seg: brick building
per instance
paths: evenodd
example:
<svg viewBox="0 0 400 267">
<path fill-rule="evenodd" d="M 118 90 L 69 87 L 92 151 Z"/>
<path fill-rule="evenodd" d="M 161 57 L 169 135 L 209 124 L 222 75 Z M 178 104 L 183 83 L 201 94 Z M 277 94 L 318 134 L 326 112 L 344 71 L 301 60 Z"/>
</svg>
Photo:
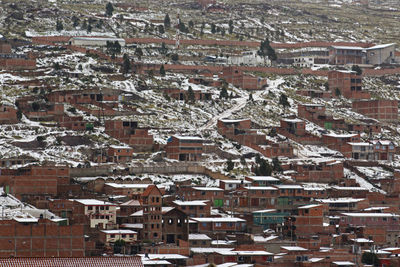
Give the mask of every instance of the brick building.
<svg viewBox="0 0 400 267">
<path fill-rule="evenodd" d="M 370 94 L 362 90 L 362 79 L 361 75 L 357 75 L 357 73 L 353 71 L 336 70 L 334 71 L 328 71 L 328 80 L 329 88 L 333 96 L 337 96 L 342 95 L 346 98 L 351 99 L 370 99 Z"/>
<path fill-rule="evenodd" d="M 351 143 L 360 142 L 360 135 L 358 134 L 323 134 L 322 139 L 323 143 L 329 148 L 340 152 L 346 157 L 351 157 L 351 152 L 352 154 L 351 146 L 347 143 Z"/>
<path fill-rule="evenodd" d="M 398 118 L 398 100 L 361 100 L 359 101 L 354 101 L 352 104 L 352 109 L 356 112 L 383 122 L 397 122 Z"/>
<path fill-rule="evenodd" d="M 86 248 L 87 249 L 84 238 L 84 227 L 81 225 L 63 226 L 48 219 L 32 219 L 16 218 L 12 220 L 0 220 L 0 257 L 84 257 Z"/>
<path fill-rule="evenodd" d="M 143 227 L 141 240 L 150 240 L 154 243 L 162 242 L 162 194 L 156 185 L 150 185 L 146 189 L 141 196 L 141 200 L 143 208 Z"/>
<path fill-rule="evenodd" d="M 190 136 L 182 136 L 174 135 L 168 139 L 167 144 L 165 148 L 167 158 L 173 159 L 181 161 L 200 161 L 202 156 L 203 148 L 203 141 L 200 137 Z"/>
<path fill-rule="evenodd" d="M 303 120 L 295 118 L 284 118 L 280 120 L 280 126 L 277 130 L 278 133 L 288 138 L 300 143 L 308 145 L 317 145 L 321 144 L 321 141 L 319 137 L 306 132 L 306 124 Z"/>
<path fill-rule="evenodd" d="M 162 241 L 166 244 L 174 244 L 179 246 L 180 240 L 188 241 L 189 227 L 189 223 L 188 216 L 182 211 L 176 208 L 172 207 L 168 207 L 168 209 L 163 209 L 162 220 L 163 220 L 162 227 Z"/>
<path fill-rule="evenodd" d="M 69 168 L 65 166 L 30 166 L 28 167 L 20 168 L 15 170 L 11 169 L 3 169 L 0 176 L 1 183 L 9 187 L 9 192 L 14 195 L 19 199 L 23 201 L 28 202 L 38 207 L 43 208 L 47 206 L 47 198 L 55 197 L 64 192 L 68 191 L 70 183 L 70 177 Z"/>
<path fill-rule="evenodd" d="M 112 162 L 119 163 L 126 163 L 132 160 L 133 156 L 133 152 L 134 152 L 132 148 L 125 146 L 113 146 L 115 145 L 108 147 L 107 156 L 107 160 Z"/>
<path fill-rule="evenodd" d="M 0 106 L 0 124 L 13 124 L 18 123 L 17 113 L 17 109 L 11 106 L 2 104 Z"/>
<path fill-rule="evenodd" d="M 238 69 L 240 68 L 229 66 L 231 67 L 224 67 L 222 71 L 223 72 L 219 74 L 219 78 L 223 79 L 227 82 L 232 84 L 237 87 L 239 87 L 246 90 L 258 90 L 262 89 L 267 86 L 267 80 L 262 78 L 252 76 L 243 74 L 242 70 Z"/>
<path fill-rule="evenodd" d="M 320 239 L 323 232 L 324 207 L 320 204 L 312 204 L 304 206 L 298 207 L 298 213 L 295 217 L 295 221 L 292 223 L 295 227 L 295 231 L 298 245 L 300 245 L 303 247 L 314 250 L 318 250 L 320 246 Z"/>
<path fill-rule="evenodd" d="M 298 104 L 298 117 L 306 119 L 326 129 L 334 129 L 338 130 L 341 129 L 345 130 L 345 123 L 343 119 L 334 119 L 333 116 L 329 115 L 326 114 L 326 108 L 324 105 L 316 104 Z"/>
<path fill-rule="evenodd" d="M 214 207 L 222 207 L 224 204 L 224 190 L 220 188 L 214 187 L 179 187 L 177 194 L 181 197 L 180 198 L 186 200 L 184 201 L 201 200 L 207 200 L 211 201 L 211 205 Z"/>
<path fill-rule="evenodd" d="M 359 65 L 364 63 L 364 56 L 363 52 L 364 48 L 357 46 L 331 46 L 329 50 L 329 63 L 335 65 L 343 65 L 350 64 L 355 65 L 353 64 Z"/>
<path fill-rule="evenodd" d="M 153 147 L 153 136 L 148 134 L 148 129 L 139 128 L 137 122 L 130 121 L 112 120 L 106 120 L 105 123 L 105 133 L 117 139 L 122 142 L 127 144 L 137 151 L 150 151 Z"/>
</svg>

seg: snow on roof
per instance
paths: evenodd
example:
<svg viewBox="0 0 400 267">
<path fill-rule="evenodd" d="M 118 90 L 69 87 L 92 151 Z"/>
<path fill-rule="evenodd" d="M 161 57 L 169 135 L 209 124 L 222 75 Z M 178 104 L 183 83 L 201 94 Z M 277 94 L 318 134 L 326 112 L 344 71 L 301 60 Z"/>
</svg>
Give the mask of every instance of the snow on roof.
<svg viewBox="0 0 400 267">
<path fill-rule="evenodd" d="M 233 123 L 240 122 L 248 120 L 249 119 L 220 119 L 221 122 L 228 123 Z"/>
<path fill-rule="evenodd" d="M 300 185 L 276 185 L 277 188 L 282 189 L 302 189 L 304 188 Z"/>
<path fill-rule="evenodd" d="M 311 205 L 307 205 L 299 207 L 297 208 L 299 209 L 308 209 L 318 207 L 322 205 L 318 204 L 309 204 Z"/>
<path fill-rule="evenodd" d="M 279 179 L 271 176 L 246 176 L 246 178 L 248 178 L 254 181 L 279 181 Z"/>
<path fill-rule="evenodd" d="M 290 251 L 308 251 L 308 249 L 302 247 L 296 246 L 281 246 L 282 249 Z"/>
<path fill-rule="evenodd" d="M 391 252 L 383 250 L 372 250 L 374 251 L 368 250 L 363 250 L 363 252 L 371 252 L 377 254 L 387 254 L 387 255 L 391 254 Z"/>
<path fill-rule="evenodd" d="M 386 44 L 384 44 L 376 45 L 365 49 L 367 50 L 382 49 L 392 46 L 396 46 L 396 43 L 390 43 Z"/>
<path fill-rule="evenodd" d="M 324 260 L 324 258 L 311 258 L 310 257 L 309 262 L 314 262 L 312 263 L 317 262 Z"/>
<path fill-rule="evenodd" d="M 389 251 L 393 251 L 400 250 L 400 247 L 390 247 L 388 248 L 382 248 L 382 250 Z"/>
<path fill-rule="evenodd" d="M 358 46 L 333 46 L 331 47 L 335 49 L 348 50 L 362 50 L 365 48 Z"/>
<path fill-rule="evenodd" d="M 191 188 L 195 190 L 206 191 L 224 191 L 223 189 L 216 187 L 193 187 Z"/>
<path fill-rule="evenodd" d="M 210 237 L 205 234 L 189 234 L 189 236 L 188 240 L 213 240 Z"/>
<path fill-rule="evenodd" d="M 237 241 L 223 240 L 213 240 L 212 242 L 211 240 L 211 245 L 214 245 L 212 246 L 217 245 L 215 246 L 222 245 L 231 245 L 235 243 Z"/>
<path fill-rule="evenodd" d="M 335 186 L 330 187 L 337 190 L 347 190 L 358 191 L 362 191 L 367 190 L 368 192 L 368 189 L 363 187 L 347 187 Z"/>
<path fill-rule="evenodd" d="M 366 142 L 348 142 L 349 145 L 354 146 L 373 146 L 373 144 Z"/>
<path fill-rule="evenodd" d="M 124 188 L 141 189 L 145 189 L 152 184 L 125 184 L 109 183 L 105 183 L 105 185 L 110 186 L 114 188 Z"/>
<path fill-rule="evenodd" d="M 400 215 L 389 213 L 342 213 L 342 215 L 350 217 L 394 217 L 400 217 Z"/>
<path fill-rule="evenodd" d="M 18 222 L 23 223 L 37 223 L 39 219 L 37 218 L 26 218 L 14 217 L 13 219 Z"/>
<path fill-rule="evenodd" d="M 188 259 L 188 257 L 183 255 L 177 254 L 138 254 L 142 259 L 146 259 L 150 260 L 154 259 L 163 260 L 173 260 Z"/>
<path fill-rule="evenodd" d="M 374 241 L 369 239 L 363 238 L 357 238 L 353 239 L 349 239 L 357 243 L 373 243 Z"/>
<path fill-rule="evenodd" d="M 223 251 L 217 252 L 218 254 L 225 255 L 231 255 L 248 256 L 268 256 L 273 255 L 275 254 L 265 251 L 240 251 L 233 250 L 229 251 Z"/>
<path fill-rule="evenodd" d="M 261 243 L 266 242 L 277 239 L 278 238 L 280 237 L 278 236 L 272 235 L 267 237 L 261 236 L 253 236 L 253 240 L 254 242 L 258 242 Z"/>
<path fill-rule="evenodd" d="M 189 249 L 194 253 L 213 253 L 221 251 L 230 251 L 234 249 L 232 248 L 207 248 L 198 247 L 194 248 Z"/>
<path fill-rule="evenodd" d="M 175 204 L 181 206 L 205 206 L 208 204 L 204 203 L 210 201 L 208 200 L 202 200 L 186 201 L 176 200 L 172 202 Z"/>
<path fill-rule="evenodd" d="M 357 136 L 359 134 L 339 134 L 331 133 L 329 134 L 324 134 L 324 136 L 327 136 L 337 138 L 348 138 Z"/>
<path fill-rule="evenodd" d="M 109 202 L 97 200 L 95 199 L 72 199 L 72 200 L 82 204 L 85 205 L 95 205 L 102 206 L 100 205 L 117 206 L 114 204 Z"/>
<path fill-rule="evenodd" d="M 260 210 L 251 212 L 254 214 L 255 213 L 266 213 L 278 211 L 275 209 L 266 209 L 264 210 Z"/>
<path fill-rule="evenodd" d="M 127 146 L 123 146 L 111 145 L 110 147 L 114 149 L 133 149 L 131 147 Z"/>
<path fill-rule="evenodd" d="M 120 229 L 116 229 L 118 230 L 101 230 L 101 232 L 108 234 L 137 234 L 137 232 L 136 231 L 128 230 Z"/>
<path fill-rule="evenodd" d="M 250 190 L 278 190 L 277 188 L 269 186 L 246 186 L 243 188 Z"/>
<path fill-rule="evenodd" d="M 355 264 L 349 261 L 334 261 L 336 262 L 331 262 L 334 264 L 340 266 L 347 266 L 349 265 L 354 266 Z"/>
<path fill-rule="evenodd" d="M 232 217 L 203 217 L 199 218 L 199 217 L 197 218 L 190 218 L 193 220 L 199 222 L 219 222 L 223 223 L 230 222 L 244 222 L 246 221 L 240 218 Z"/>
<path fill-rule="evenodd" d="M 280 119 L 283 121 L 292 123 L 296 123 L 305 122 L 303 120 L 295 118 L 296 119 L 282 118 L 284 119 Z"/>
<path fill-rule="evenodd" d="M 154 265 L 158 265 L 165 266 L 170 265 L 172 264 L 168 261 L 164 260 L 147 260 L 143 258 L 142 257 L 142 262 L 144 266 Z"/>
<path fill-rule="evenodd" d="M 193 140 L 202 141 L 203 139 L 199 137 L 195 136 L 187 136 L 173 135 L 173 137 L 174 137 L 181 140 Z"/>
<path fill-rule="evenodd" d="M 379 211 L 390 208 L 388 207 L 370 207 L 362 210 L 365 211 Z"/>
<path fill-rule="evenodd" d="M 249 184 L 252 182 L 245 180 L 222 180 L 219 182 L 223 182 L 229 184 Z"/>
<path fill-rule="evenodd" d="M 354 203 L 359 202 L 365 200 L 364 198 L 330 198 L 326 199 L 315 199 L 315 201 L 322 203 Z"/>
</svg>

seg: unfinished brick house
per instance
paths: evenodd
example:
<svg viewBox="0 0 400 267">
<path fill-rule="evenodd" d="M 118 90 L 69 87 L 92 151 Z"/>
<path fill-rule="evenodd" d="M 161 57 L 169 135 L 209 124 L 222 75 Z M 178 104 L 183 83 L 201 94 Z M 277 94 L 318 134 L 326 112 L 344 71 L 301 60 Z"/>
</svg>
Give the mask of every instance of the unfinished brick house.
<svg viewBox="0 0 400 267">
<path fill-rule="evenodd" d="M 111 120 L 106 120 L 105 123 L 105 133 L 117 139 L 122 142 L 127 144 L 135 150 L 140 152 L 143 151 L 150 151 L 153 147 L 153 136 L 148 134 L 148 129 L 138 127 L 138 123 L 133 121 Z"/>
<path fill-rule="evenodd" d="M 185 90 L 176 88 L 173 88 L 169 89 L 164 89 L 163 91 L 170 97 L 177 100 L 188 100 L 189 98 L 188 90 Z M 211 100 L 212 98 L 212 94 L 206 91 L 202 90 L 193 90 L 194 98 L 196 100 Z"/>
<path fill-rule="evenodd" d="M 334 71 L 328 71 L 328 79 L 329 89 L 332 93 L 333 96 L 337 96 L 342 95 L 346 98 L 351 99 L 370 99 L 370 94 L 362 90 L 362 76 L 353 71 L 336 70 Z"/>
<path fill-rule="evenodd" d="M 31 53 L 27 54 L 18 54 L 12 53 L 11 47 L 10 43 L 9 43 L 5 41 L 0 41 L 0 69 L 9 70 L 32 70 L 36 69 L 36 60 L 32 54 Z"/>
<path fill-rule="evenodd" d="M 298 117 L 306 119 L 326 129 L 345 129 L 345 123 L 343 119 L 335 119 L 331 116 L 326 114 L 326 108 L 324 105 L 316 104 L 298 104 Z"/>
<path fill-rule="evenodd" d="M 322 140 L 325 145 L 326 146 L 331 149 L 338 151 L 342 153 L 344 157 L 351 157 L 351 152 L 352 154 L 351 146 L 347 143 L 351 143 L 360 142 L 360 135 L 358 134 L 326 134 L 322 135 Z"/>
<path fill-rule="evenodd" d="M 281 127 L 277 128 L 277 132 L 282 135 L 297 142 L 308 145 L 317 145 L 321 144 L 321 142 L 320 138 L 311 134 L 307 132 L 306 131 L 306 125 L 305 121 L 295 118 L 284 118 L 280 120 L 280 126 Z"/>
<path fill-rule="evenodd" d="M 300 160 L 293 160 L 290 164 L 289 169 L 296 172 L 290 175 L 298 182 L 309 182 L 326 183 L 337 182 L 344 177 L 343 163 L 334 159 L 322 159 L 314 158 L 316 159 Z"/>
<path fill-rule="evenodd" d="M 200 200 L 186 201 L 176 200 L 172 202 L 172 205 L 186 214 L 190 217 L 209 217 L 211 213 L 211 202 L 208 200 Z"/>
<path fill-rule="evenodd" d="M 84 257 L 88 244 L 85 244 L 84 233 L 84 228 L 82 225 L 62 226 L 59 222 L 55 222 L 49 219 L 36 219 L 16 218 L 12 220 L 0 220 L 0 257 L 74 257 Z"/>
<path fill-rule="evenodd" d="M 141 240 L 150 240 L 155 243 L 161 242 L 163 237 L 162 232 L 162 194 L 156 185 L 150 185 L 146 189 L 141 196 L 141 200 L 143 208 L 143 227 Z"/>
<path fill-rule="evenodd" d="M 222 207 L 224 204 L 224 190 L 220 188 L 214 187 L 196 187 L 184 186 L 178 188 L 177 195 L 181 197 L 180 198 L 186 200 L 184 201 L 203 200 L 207 200 L 211 201 L 211 205 L 214 207 Z"/>
<path fill-rule="evenodd" d="M 217 131 L 223 136 L 230 139 L 235 141 L 242 145 L 248 146 L 256 150 L 265 156 L 270 158 L 282 156 L 289 157 L 293 157 L 293 149 L 290 143 L 286 140 L 272 141 L 274 140 L 267 139 L 267 136 L 263 134 L 259 134 L 256 129 L 252 129 L 252 124 L 251 120 L 245 119 L 220 119 L 217 123 Z"/>
<path fill-rule="evenodd" d="M 356 112 L 383 122 L 397 122 L 398 118 L 398 100 L 361 100 L 359 101 L 354 101 L 352 104 L 352 109 Z"/>
<path fill-rule="evenodd" d="M 179 246 L 180 240 L 188 241 L 189 228 L 189 224 L 188 217 L 184 212 L 176 208 L 172 207 L 168 207 L 168 209 L 164 209 L 162 216 L 163 221 L 162 226 L 162 240 L 165 244 L 169 245 L 170 244 L 174 244 Z"/>
<path fill-rule="evenodd" d="M 243 73 L 239 68 L 230 66 L 231 67 L 224 67 L 222 71 L 223 72 L 219 74 L 219 78 L 225 79 L 224 80 L 228 83 L 230 83 L 237 87 L 239 87 L 246 90 L 258 90 L 262 89 L 267 86 L 267 80 L 261 78 L 243 74 Z"/>
<path fill-rule="evenodd" d="M 19 119 L 18 121 L 17 112 L 18 112 L 17 109 L 9 105 L 1 104 L 0 107 L 0 124 L 13 124 L 18 123 Z"/>
<path fill-rule="evenodd" d="M 3 169 L 1 172 L 0 179 L 2 184 L 9 188 L 9 192 L 21 200 L 32 204 L 43 209 L 47 206 L 47 199 L 49 198 L 58 196 L 63 187 L 69 188 L 70 180 L 69 168 L 65 166 L 30 166 L 28 167 L 20 168 L 15 170 L 13 169 Z"/>
<path fill-rule="evenodd" d="M 191 136 L 184 136 L 174 135 L 168 139 L 167 144 L 165 148 L 167 158 L 182 161 L 200 161 L 202 156 L 203 148 L 203 139 L 199 137 Z"/>
<path fill-rule="evenodd" d="M 111 162 L 118 163 L 125 163 L 131 161 L 133 157 L 133 152 L 134 152 L 132 148 L 125 146 L 110 146 L 107 151 L 107 160 Z"/>
<path fill-rule="evenodd" d="M 311 204 L 299 207 L 298 208 L 298 212 L 296 216 L 295 215 L 296 220 L 292 223 L 295 227 L 296 239 L 298 245 L 311 250 L 318 250 L 320 246 L 321 242 L 321 237 L 324 232 L 323 228 L 324 210 L 324 206 L 320 204 Z"/>
<path fill-rule="evenodd" d="M 91 228 L 110 229 L 114 228 L 116 224 L 116 204 L 104 201 L 93 199 L 54 199 L 49 202 L 50 210 L 61 217 L 68 218 L 71 224 L 84 224 Z"/>
</svg>

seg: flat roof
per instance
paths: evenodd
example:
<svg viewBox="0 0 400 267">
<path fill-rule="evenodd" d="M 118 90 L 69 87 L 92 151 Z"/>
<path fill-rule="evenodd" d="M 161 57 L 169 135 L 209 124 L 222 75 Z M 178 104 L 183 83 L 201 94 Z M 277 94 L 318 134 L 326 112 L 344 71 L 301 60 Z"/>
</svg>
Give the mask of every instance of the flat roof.
<svg viewBox="0 0 400 267">
<path fill-rule="evenodd" d="M 246 186 L 243 188 L 250 190 L 278 190 L 277 188 L 269 186 Z"/>
<path fill-rule="evenodd" d="M 340 213 L 343 215 L 350 217 L 400 217 L 400 215 L 389 213 Z"/>
<path fill-rule="evenodd" d="M 189 234 L 188 240 L 212 240 L 212 238 L 211 238 L 205 234 Z"/>
<path fill-rule="evenodd" d="M 103 201 L 102 201 L 94 199 L 72 199 L 72 200 L 82 204 L 85 205 L 95 205 L 99 206 L 104 205 L 111 206 L 115 206 L 117 205 L 109 202 Z"/>
<path fill-rule="evenodd" d="M 308 209 L 318 207 L 322 205 L 320 204 L 309 204 L 311 205 L 307 205 L 299 207 L 297 208 L 299 209 Z"/>
<path fill-rule="evenodd" d="M 224 191 L 223 189 L 216 187 L 193 187 L 191 188 L 195 190 L 212 191 Z"/>
<path fill-rule="evenodd" d="M 279 179 L 271 176 L 246 176 L 246 178 L 248 178 L 254 181 L 280 181 Z"/>
<path fill-rule="evenodd" d="M 176 200 L 172 202 L 175 204 L 181 206 L 205 206 L 208 204 L 204 203 L 210 201 L 208 200 L 202 200 L 186 201 Z"/>
<path fill-rule="evenodd" d="M 110 183 L 106 183 L 104 184 L 115 188 L 129 188 L 144 189 L 142 188 L 146 189 L 149 186 L 153 184 L 124 184 Z"/>
<path fill-rule="evenodd" d="M 308 251 L 308 249 L 298 246 L 281 246 L 281 248 L 289 251 Z"/>
<path fill-rule="evenodd" d="M 240 218 L 234 217 L 199 217 L 197 218 L 190 218 L 193 220 L 199 222 L 245 222 L 245 220 Z"/>
<path fill-rule="evenodd" d="M 137 234 L 137 232 L 136 231 L 128 230 L 120 229 L 116 229 L 118 230 L 101 230 L 101 232 L 108 234 Z"/>
</svg>

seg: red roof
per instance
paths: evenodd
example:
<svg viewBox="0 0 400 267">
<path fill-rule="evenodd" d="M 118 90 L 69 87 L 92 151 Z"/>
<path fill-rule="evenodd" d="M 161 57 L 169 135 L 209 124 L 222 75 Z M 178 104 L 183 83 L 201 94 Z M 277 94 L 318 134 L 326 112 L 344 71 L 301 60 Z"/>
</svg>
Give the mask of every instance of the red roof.
<svg viewBox="0 0 400 267">
<path fill-rule="evenodd" d="M 146 197 L 150 195 L 150 193 L 154 190 L 152 189 L 157 189 L 157 191 L 158 191 L 160 195 L 162 195 L 161 191 L 159 189 L 156 185 L 149 185 L 146 189 L 142 194 L 143 197 Z"/>
<path fill-rule="evenodd" d="M 116 267 L 114 266 L 123 267 L 140 267 L 144 266 L 142 262 L 140 257 L 135 256 L 131 257 L 96 257 L 74 258 L 0 258 L 0 266 L 7 267 L 53 267 L 57 266 L 70 267 Z"/>
</svg>

